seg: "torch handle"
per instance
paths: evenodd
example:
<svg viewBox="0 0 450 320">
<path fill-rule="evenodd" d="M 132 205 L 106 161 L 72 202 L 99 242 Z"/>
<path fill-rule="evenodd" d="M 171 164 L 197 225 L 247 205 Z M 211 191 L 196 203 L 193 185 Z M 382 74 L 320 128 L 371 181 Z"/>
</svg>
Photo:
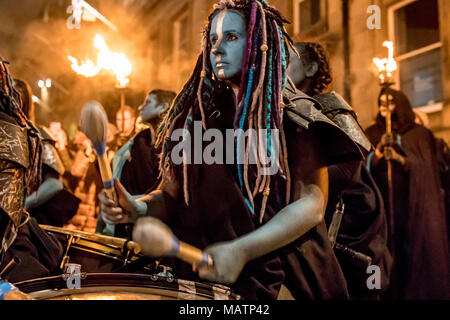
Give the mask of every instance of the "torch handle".
<svg viewBox="0 0 450 320">
<path fill-rule="evenodd" d="M 393 256 L 395 253 L 395 246 L 394 237 L 395 223 L 394 200 L 393 188 L 392 167 L 392 161 L 387 159 L 387 172 L 388 194 L 388 207 L 389 215 L 388 219 L 389 227 L 389 241 L 391 245 L 391 252 Z M 390 110 L 389 96 L 387 93 L 386 96 L 387 111 L 386 120 L 386 132 L 388 135 L 392 135 L 392 114 Z"/>
</svg>

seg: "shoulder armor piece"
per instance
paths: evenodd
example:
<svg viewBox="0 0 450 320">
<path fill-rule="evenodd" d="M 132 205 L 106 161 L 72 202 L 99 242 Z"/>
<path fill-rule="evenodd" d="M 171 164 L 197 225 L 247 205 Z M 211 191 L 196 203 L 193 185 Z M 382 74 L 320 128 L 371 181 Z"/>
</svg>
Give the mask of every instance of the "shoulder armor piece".
<svg viewBox="0 0 450 320">
<path fill-rule="evenodd" d="M 20 165 L 25 168 L 28 168 L 29 164 L 29 151 L 27 129 L 23 127 L 17 125 L 0 119 L 0 159 L 11 161 L 15 163 Z"/>
<path fill-rule="evenodd" d="M 309 128 L 309 123 L 320 121 L 325 122 L 334 126 L 334 123 L 327 118 L 318 108 L 320 106 L 315 99 L 307 95 L 301 91 L 296 89 L 291 86 L 293 85 L 288 85 L 284 91 L 283 96 L 285 105 L 284 110 L 291 120 L 304 127 L 305 128 Z"/>
<path fill-rule="evenodd" d="M 332 121 L 320 110 L 321 106 L 315 99 L 307 95 L 301 91 L 296 89 L 291 86 L 293 85 L 288 85 L 284 91 L 283 96 L 285 105 L 284 110 L 291 120 L 304 127 L 305 128 L 309 128 L 309 125 L 314 122 L 323 122 L 333 126 L 337 125 Z"/>
<path fill-rule="evenodd" d="M 366 136 L 363 130 L 357 121 L 356 115 L 352 107 L 337 93 L 333 91 L 333 92 L 318 95 L 314 97 L 321 104 L 323 113 L 344 131 L 345 131 L 350 138 L 367 152 L 371 152 L 372 145 Z"/>
<path fill-rule="evenodd" d="M 321 104 L 322 108 L 322 111 L 325 113 L 331 112 L 337 110 L 347 111 L 350 112 L 354 113 L 354 112 L 353 108 L 349 105 L 343 97 L 333 90 L 332 92 L 320 94 L 313 97 Z"/>
<path fill-rule="evenodd" d="M 43 141 L 50 141 L 53 145 L 56 141 L 56 139 L 55 138 L 48 128 L 44 126 L 40 126 L 40 125 L 38 126 L 39 132 Z"/>
<path fill-rule="evenodd" d="M 42 161 L 44 165 L 46 165 L 55 171 L 60 175 L 63 175 L 65 170 L 64 171 L 64 166 L 55 147 L 48 140 L 44 140 L 43 142 Z"/>
<path fill-rule="evenodd" d="M 284 105 L 284 112 L 288 118 L 298 125 L 306 129 L 313 128 L 318 131 L 319 135 L 322 137 L 323 147 L 328 150 L 331 154 L 337 155 L 336 159 L 352 158 L 363 159 L 364 155 L 359 146 L 349 136 L 347 132 L 343 130 L 326 116 L 320 109 L 320 104 L 314 99 L 293 87 L 290 83 L 283 92 Z"/>
</svg>

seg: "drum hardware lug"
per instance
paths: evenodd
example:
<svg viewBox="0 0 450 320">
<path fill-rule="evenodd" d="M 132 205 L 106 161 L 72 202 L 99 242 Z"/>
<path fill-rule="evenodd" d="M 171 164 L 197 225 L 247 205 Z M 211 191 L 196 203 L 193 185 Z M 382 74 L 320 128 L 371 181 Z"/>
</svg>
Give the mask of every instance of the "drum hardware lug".
<svg viewBox="0 0 450 320">
<path fill-rule="evenodd" d="M 70 257 L 71 256 L 65 255 L 62 259 L 62 261 L 60 267 L 61 271 L 62 271 L 66 272 L 64 271 L 66 270 L 68 265 L 69 265 Z"/>
<path fill-rule="evenodd" d="M 135 255 L 139 254 L 141 250 L 140 245 L 135 242 L 131 240 L 127 240 L 124 244 L 121 249 L 121 252 L 123 256 L 127 261 Z"/>
<path fill-rule="evenodd" d="M 69 262 L 70 256 L 69 258 L 68 254 L 70 247 L 74 240 L 74 236 L 72 235 L 70 235 L 68 240 L 65 252 L 60 265 L 60 269 L 63 271 L 65 271 L 66 270 L 66 266 Z"/>
<path fill-rule="evenodd" d="M 130 262 L 128 261 L 132 258 L 133 254 L 131 250 L 127 250 L 125 254 L 124 253 L 125 258 L 124 261 L 123 266 L 125 266 Z"/>
<path fill-rule="evenodd" d="M 63 257 L 60 265 L 60 269 L 64 271 L 68 268 L 65 266 L 69 264 L 70 257 L 68 255 L 69 250 L 72 244 L 73 244 L 77 243 L 80 239 L 80 237 L 78 236 L 70 235 L 67 243 L 66 250 Z"/>
<path fill-rule="evenodd" d="M 162 265 L 159 266 L 164 270 L 156 275 L 158 276 L 166 279 L 167 283 L 168 281 L 169 283 L 174 281 L 174 277 L 172 273 L 169 271 L 172 271 L 172 268 Z"/>
</svg>

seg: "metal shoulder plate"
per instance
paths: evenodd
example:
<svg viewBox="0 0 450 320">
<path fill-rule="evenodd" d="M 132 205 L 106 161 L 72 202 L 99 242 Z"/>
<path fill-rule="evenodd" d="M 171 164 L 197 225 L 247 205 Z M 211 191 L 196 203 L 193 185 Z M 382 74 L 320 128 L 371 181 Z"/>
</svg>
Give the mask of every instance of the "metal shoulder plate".
<svg viewBox="0 0 450 320">
<path fill-rule="evenodd" d="M 347 132 L 343 130 L 326 116 L 320 109 L 320 104 L 313 98 L 296 89 L 292 84 L 289 84 L 283 92 L 284 110 L 287 117 L 295 123 L 303 128 L 308 129 L 313 127 L 321 137 L 323 146 L 331 156 L 335 159 L 364 159 L 364 154 L 358 144 L 349 136 Z M 326 162 L 332 164 L 342 161 L 333 161 Z"/>
<path fill-rule="evenodd" d="M 38 126 L 39 132 L 43 141 L 48 141 L 52 143 L 52 144 L 56 143 L 56 139 L 55 138 L 52 134 L 49 129 L 43 126 Z"/>
<path fill-rule="evenodd" d="M 50 168 L 60 175 L 63 175 L 65 171 L 63 163 L 55 147 L 56 140 L 52 134 L 49 129 L 43 126 L 38 126 L 39 132 L 41 136 L 42 140 L 43 147 L 42 156 L 42 163 Z"/>
<path fill-rule="evenodd" d="M 285 105 L 284 110 L 289 118 L 299 125 L 305 128 L 309 128 L 309 125 L 314 122 L 322 122 L 330 124 L 328 125 L 336 126 L 333 122 L 324 115 L 318 108 L 318 104 L 316 100 L 302 92 L 292 87 L 293 86 L 289 84 L 283 92 L 283 98 Z"/>
<path fill-rule="evenodd" d="M 10 161 L 20 165 L 26 169 L 29 165 L 29 151 L 27 129 L 7 121 L 0 119 L 0 159 Z"/>
<path fill-rule="evenodd" d="M 1 190 L 0 195 L 0 211 L 3 210 L 10 218 L 14 225 L 19 225 L 22 216 L 26 190 L 25 189 L 25 168 L 22 167 L 13 162 L 9 161 L 0 160 L 0 186 Z"/>
<path fill-rule="evenodd" d="M 320 104 L 322 108 L 322 112 L 332 121 L 344 131 L 345 131 L 350 138 L 367 152 L 370 152 L 372 145 L 366 136 L 363 130 L 357 121 L 356 115 L 352 107 L 337 93 L 333 91 L 333 92 L 318 95 L 314 97 Z"/>
<path fill-rule="evenodd" d="M 44 140 L 43 142 L 42 161 L 44 165 L 46 165 L 60 175 L 63 175 L 65 170 L 64 166 L 54 145 L 47 140 Z"/>
</svg>

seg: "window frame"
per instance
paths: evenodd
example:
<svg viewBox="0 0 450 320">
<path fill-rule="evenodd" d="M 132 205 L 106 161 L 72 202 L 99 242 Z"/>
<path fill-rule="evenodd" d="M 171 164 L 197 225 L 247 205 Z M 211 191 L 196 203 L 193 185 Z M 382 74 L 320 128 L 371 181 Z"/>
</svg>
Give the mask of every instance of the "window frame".
<svg viewBox="0 0 450 320">
<path fill-rule="evenodd" d="M 187 19 L 187 24 L 189 29 L 190 27 L 190 23 L 189 19 L 190 19 L 189 11 L 188 7 L 185 7 L 176 17 L 176 18 L 173 22 L 173 48 L 172 48 L 174 56 L 176 56 L 178 51 L 180 51 L 178 49 L 181 37 L 181 33 L 180 30 L 183 19 Z M 187 41 L 188 45 L 190 43 L 190 39 L 188 39 Z"/>
<path fill-rule="evenodd" d="M 400 62 L 404 61 L 411 58 L 419 56 L 426 53 L 432 52 L 433 50 L 440 49 L 444 46 L 441 40 L 437 42 L 432 44 L 397 56 L 394 52 L 394 57 L 398 64 L 398 69 L 395 73 L 395 83 L 394 87 L 396 90 L 400 90 Z M 395 44 L 396 43 L 395 24 L 395 13 L 396 11 L 413 3 L 420 0 L 404 0 L 399 2 L 388 7 L 388 33 L 389 41 L 391 41 Z M 443 110 L 443 102 L 438 102 L 431 105 L 427 105 L 415 108 L 426 113 L 432 113 L 437 112 Z M 442 61 L 440 61 L 441 65 L 441 77 L 442 75 Z M 443 93 L 444 98 L 445 100 L 445 91 Z"/>
<path fill-rule="evenodd" d="M 293 25 L 294 31 L 294 35 L 311 35 L 315 34 L 317 36 L 324 34 L 328 32 L 328 5 L 327 0 L 314 0 L 316 1 L 320 1 L 320 17 L 319 21 L 305 30 L 301 30 L 301 16 L 299 8 L 300 4 L 306 0 L 292 0 L 293 8 L 293 18 L 294 22 Z"/>
</svg>

